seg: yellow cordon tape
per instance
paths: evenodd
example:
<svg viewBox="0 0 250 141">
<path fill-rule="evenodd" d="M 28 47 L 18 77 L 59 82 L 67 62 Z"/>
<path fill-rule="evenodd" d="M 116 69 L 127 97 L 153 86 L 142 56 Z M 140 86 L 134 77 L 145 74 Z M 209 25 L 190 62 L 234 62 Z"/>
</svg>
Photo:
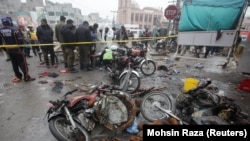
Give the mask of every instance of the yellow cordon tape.
<svg viewBox="0 0 250 141">
<path fill-rule="evenodd" d="M 80 42 L 64 43 L 60 43 L 60 45 L 80 45 L 89 44 L 98 43 L 96 44 L 101 43 L 106 43 L 110 42 L 114 43 L 125 42 L 125 43 L 132 42 L 147 41 L 159 39 L 165 39 L 170 38 L 177 37 L 177 35 L 172 35 L 174 36 L 158 37 L 141 37 L 135 40 L 131 39 L 133 40 L 117 40 L 103 41 L 87 42 Z M 20 47 L 35 46 L 48 46 L 55 45 L 54 43 L 52 44 L 26 44 L 10 45 L 0 45 L 0 48 L 16 48 Z"/>
</svg>

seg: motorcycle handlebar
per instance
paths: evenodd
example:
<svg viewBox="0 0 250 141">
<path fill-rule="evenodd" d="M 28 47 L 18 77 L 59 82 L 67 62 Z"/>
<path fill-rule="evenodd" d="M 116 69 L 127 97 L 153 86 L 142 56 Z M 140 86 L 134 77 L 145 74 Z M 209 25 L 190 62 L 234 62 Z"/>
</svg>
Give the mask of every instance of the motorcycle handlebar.
<svg viewBox="0 0 250 141">
<path fill-rule="evenodd" d="M 49 103 L 52 103 L 50 104 L 54 105 L 57 103 L 55 101 L 50 100 Z"/>
<path fill-rule="evenodd" d="M 64 96 L 66 99 L 66 96 L 75 92 L 79 90 L 77 89 L 79 88 L 75 89 L 66 93 Z"/>
</svg>

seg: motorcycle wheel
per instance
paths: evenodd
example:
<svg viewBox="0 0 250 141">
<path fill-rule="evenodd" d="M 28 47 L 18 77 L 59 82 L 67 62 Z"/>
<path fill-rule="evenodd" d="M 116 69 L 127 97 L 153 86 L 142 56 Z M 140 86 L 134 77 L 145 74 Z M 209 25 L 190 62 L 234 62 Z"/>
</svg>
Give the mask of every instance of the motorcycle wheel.
<svg viewBox="0 0 250 141">
<path fill-rule="evenodd" d="M 169 50 L 171 53 L 175 53 L 177 49 L 177 42 L 175 41 L 171 41 L 170 43 Z"/>
<path fill-rule="evenodd" d="M 71 125 L 69 121 L 63 116 L 58 116 L 56 117 L 55 117 L 49 121 L 49 127 L 50 131 L 55 138 L 60 141 L 90 141 L 90 139 L 88 131 L 81 126 L 81 125 L 76 122 L 76 128 L 74 132 L 72 128 L 71 130 Z"/>
<path fill-rule="evenodd" d="M 154 73 L 156 70 L 156 66 L 154 61 L 150 60 L 146 61 L 149 62 L 147 64 L 145 60 L 144 62 L 143 62 L 140 68 L 141 72 L 146 76 L 150 76 L 150 75 L 154 74 Z"/>
<path fill-rule="evenodd" d="M 124 91 L 128 93 L 133 93 L 139 89 L 141 81 L 139 77 L 134 73 L 131 73 L 131 75 L 128 81 L 128 86 L 126 90 Z M 120 86 L 125 80 L 127 73 L 125 73 L 120 77 L 119 82 Z"/>
<path fill-rule="evenodd" d="M 140 108 L 141 113 L 144 118 L 149 121 L 154 121 L 158 119 L 162 119 L 168 116 L 168 115 L 158 108 L 153 105 L 154 104 L 160 104 L 161 107 L 167 110 L 172 110 L 172 102 L 169 96 L 166 94 L 158 92 L 151 92 L 143 97 Z"/>
</svg>

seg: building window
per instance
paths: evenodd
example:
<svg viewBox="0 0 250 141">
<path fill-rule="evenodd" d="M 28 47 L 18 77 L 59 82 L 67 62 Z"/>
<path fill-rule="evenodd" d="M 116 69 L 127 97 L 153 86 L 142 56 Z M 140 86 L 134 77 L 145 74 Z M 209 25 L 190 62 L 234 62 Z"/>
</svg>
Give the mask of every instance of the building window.
<svg viewBox="0 0 250 141">
<path fill-rule="evenodd" d="M 140 14 L 140 22 L 144 21 L 143 20 L 143 14 Z"/>
<path fill-rule="evenodd" d="M 153 21 L 153 25 L 157 25 L 158 22 L 157 17 L 158 16 L 154 16 Z"/>
<path fill-rule="evenodd" d="M 147 22 L 148 20 L 148 14 L 145 14 L 144 22 Z"/>
<path fill-rule="evenodd" d="M 135 21 L 138 22 L 139 20 L 139 14 L 137 12 L 135 16 Z"/>
<path fill-rule="evenodd" d="M 54 16 L 55 15 L 54 12 L 48 12 L 49 17 L 50 16 Z"/>
<path fill-rule="evenodd" d="M 51 19 L 50 24 L 55 24 L 57 22 L 52 20 Z"/>
<path fill-rule="evenodd" d="M 134 20 L 134 13 L 131 13 L 131 22 L 135 21 Z"/>
<path fill-rule="evenodd" d="M 72 13 L 70 13 L 70 17 L 74 17 L 74 14 Z"/>
<path fill-rule="evenodd" d="M 56 12 L 56 16 L 61 16 L 61 12 Z"/>
<path fill-rule="evenodd" d="M 149 15 L 149 20 L 147 21 L 152 22 L 152 15 Z"/>
<path fill-rule="evenodd" d="M 68 12 L 63 12 L 63 16 L 68 16 Z"/>
</svg>

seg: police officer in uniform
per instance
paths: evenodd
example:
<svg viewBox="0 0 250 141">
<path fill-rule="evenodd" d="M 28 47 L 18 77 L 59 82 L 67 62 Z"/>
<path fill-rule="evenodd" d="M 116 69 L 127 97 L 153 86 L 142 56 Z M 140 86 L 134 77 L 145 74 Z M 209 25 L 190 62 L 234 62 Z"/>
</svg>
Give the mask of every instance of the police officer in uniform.
<svg viewBox="0 0 250 141">
<path fill-rule="evenodd" d="M 78 72 L 77 71 L 74 67 L 74 53 L 75 45 L 73 43 L 75 42 L 75 38 L 73 20 L 69 19 L 68 19 L 66 23 L 66 26 L 63 27 L 61 31 L 63 38 L 63 39 L 65 43 L 69 43 L 70 44 L 66 44 L 64 45 L 65 51 L 65 62 L 67 65 L 67 69 L 68 67 L 69 72 L 74 73 Z"/>
<path fill-rule="evenodd" d="M 0 44 L 11 45 L 18 45 L 17 46 L 18 47 L 9 47 L 8 46 L 7 51 L 10 57 L 15 76 L 12 80 L 12 82 L 18 82 L 22 81 L 22 77 L 23 78 L 25 82 L 32 81 L 36 80 L 34 79 L 36 78 L 31 78 L 28 72 L 28 65 L 26 61 L 25 55 L 24 55 L 20 46 L 18 46 L 19 45 L 22 44 L 22 39 L 21 35 L 18 31 L 18 30 L 11 26 L 11 21 L 7 18 L 2 18 L 1 20 L 3 25 L 5 25 L 1 28 L 0 29 Z M 19 67 L 23 73 L 23 74 L 19 71 Z"/>
</svg>

